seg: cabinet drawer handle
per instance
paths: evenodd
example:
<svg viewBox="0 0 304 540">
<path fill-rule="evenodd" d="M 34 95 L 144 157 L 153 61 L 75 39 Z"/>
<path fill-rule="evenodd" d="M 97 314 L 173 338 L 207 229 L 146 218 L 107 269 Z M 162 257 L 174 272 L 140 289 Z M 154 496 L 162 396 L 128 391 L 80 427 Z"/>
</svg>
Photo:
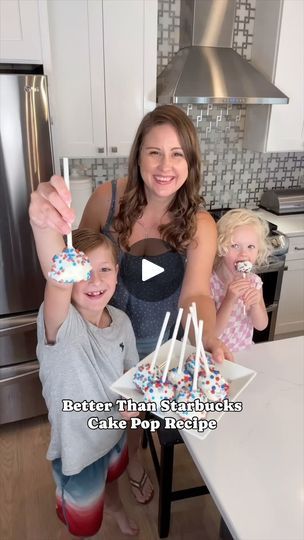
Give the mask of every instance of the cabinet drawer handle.
<svg viewBox="0 0 304 540">
<path fill-rule="evenodd" d="M 304 249 L 304 247 L 299 247 L 295 246 L 294 249 L 298 251 L 303 251 Z"/>
<path fill-rule="evenodd" d="M 288 266 L 285 266 L 284 269 L 284 271 L 288 271 Z"/>
<path fill-rule="evenodd" d="M 111 146 L 111 152 L 113 153 L 117 153 L 118 151 L 118 150 L 117 146 L 113 146 L 112 148 Z"/>
<path fill-rule="evenodd" d="M 97 153 L 104 153 L 104 147 L 98 147 L 97 151 L 99 152 Z"/>
</svg>

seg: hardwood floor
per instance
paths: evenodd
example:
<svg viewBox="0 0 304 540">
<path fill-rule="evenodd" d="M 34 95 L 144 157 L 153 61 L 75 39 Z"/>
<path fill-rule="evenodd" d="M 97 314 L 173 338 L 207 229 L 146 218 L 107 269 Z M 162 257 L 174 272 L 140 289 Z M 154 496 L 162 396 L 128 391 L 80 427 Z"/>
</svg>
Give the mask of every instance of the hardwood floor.
<svg viewBox="0 0 304 540">
<path fill-rule="evenodd" d="M 54 486 L 50 464 L 45 457 L 49 439 L 49 425 L 45 416 L 0 427 L 0 540 L 58 540 L 62 526 L 55 513 Z M 210 496 L 204 496 L 172 503 L 171 522 L 169 540 L 217 540 L 219 530 L 220 516 Z M 143 450 L 143 460 L 155 486 L 155 495 L 150 504 L 144 506 L 136 503 L 131 495 L 126 475 L 120 481 L 121 495 L 129 513 L 141 528 L 137 540 L 155 540 L 159 539 L 157 530 L 158 492 L 157 483 L 149 450 Z M 184 445 L 179 445 L 176 450 L 174 477 L 174 488 L 180 488 L 201 484 L 201 479 Z M 109 517 L 105 516 L 102 528 L 92 540 L 122 540 L 126 539 Z"/>
</svg>

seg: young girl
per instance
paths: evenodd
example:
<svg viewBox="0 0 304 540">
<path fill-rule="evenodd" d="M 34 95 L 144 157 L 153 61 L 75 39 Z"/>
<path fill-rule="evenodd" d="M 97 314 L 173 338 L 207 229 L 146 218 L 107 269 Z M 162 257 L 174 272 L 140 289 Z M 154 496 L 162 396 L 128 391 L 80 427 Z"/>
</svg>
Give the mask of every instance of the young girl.
<svg viewBox="0 0 304 540">
<path fill-rule="evenodd" d="M 252 343 L 253 329 L 262 330 L 268 325 L 268 317 L 263 299 L 262 282 L 259 276 L 252 272 L 244 273 L 238 269 L 241 265 L 237 264 L 245 261 L 249 263 L 247 267 L 265 264 L 271 249 L 267 239 L 268 231 L 267 223 L 253 211 L 241 209 L 235 209 L 226 213 L 217 223 L 218 235 L 218 248 L 211 280 L 211 290 L 216 306 L 217 313 L 216 318 L 216 328 L 217 336 L 234 352 L 244 349 Z"/>
<path fill-rule="evenodd" d="M 60 283 L 48 278 L 52 256 L 65 248 L 62 236 L 49 228 L 41 229 L 32 224 L 38 254 L 43 273 L 47 279 L 44 301 L 40 309 L 38 319 L 38 341 L 37 354 L 40 364 L 40 374 L 51 425 L 51 439 L 47 456 L 52 462 L 53 473 L 56 484 L 57 515 L 69 529 L 61 531 L 61 538 L 87 537 L 96 534 L 102 523 L 104 503 L 123 533 L 135 536 L 139 529 L 126 515 L 119 494 L 117 480 L 127 466 L 128 458 L 125 429 L 90 429 L 88 421 L 90 417 L 106 420 L 111 417 L 116 421 L 138 415 L 133 413 L 119 413 L 115 407 L 109 409 L 63 410 L 63 400 L 80 403 L 114 403 L 118 396 L 110 390 L 110 385 L 126 371 L 138 362 L 135 338 L 129 319 L 122 311 L 107 305 L 115 291 L 118 270 L 116 250 L 111 241 L 99 233 L 86 229 L 73 231 L 73 246 L 88 255 L 92 268 L 89 280 L 72 284 Z"/>
</svg>

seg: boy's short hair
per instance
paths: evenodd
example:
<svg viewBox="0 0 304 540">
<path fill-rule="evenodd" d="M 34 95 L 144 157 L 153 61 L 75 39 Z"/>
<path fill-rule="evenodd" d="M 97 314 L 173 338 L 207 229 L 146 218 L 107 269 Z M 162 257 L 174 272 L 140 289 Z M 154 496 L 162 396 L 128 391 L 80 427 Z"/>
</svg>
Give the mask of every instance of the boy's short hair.
<svg viewBox="0 0 304 540">
<path fill-rule="evenodd" d="M 118 264 L 118 252 L 116 247 L 114 243 L 108 238 L 104 235 L 91 229 L 87 228 L 75 229 L 77 230 L 72 231 L 72 237 L 73 247 L 87 254 L 87 252 L 98 247 L 108 248 L 111 251 L 113 258 L 115 264 Z"/>
<path fill-rule="evenodd" d="M 218 241 L 216 264 L 219 262 L 219 258 L 226 255 L 231 242 L 234 230 L 238 227 L 243 226 L 253 226 L 257 231 L 259 238 L 259 246 L 256 264 L 259 265 L 266 264 L 268 257 L 272 251 L 272 247 L 268 236 L 269 234 L 269 228 L 268 223 L 255 212 L 247 209 L 233 209 L 224 214 L 217 223 Z"/>
</svg>

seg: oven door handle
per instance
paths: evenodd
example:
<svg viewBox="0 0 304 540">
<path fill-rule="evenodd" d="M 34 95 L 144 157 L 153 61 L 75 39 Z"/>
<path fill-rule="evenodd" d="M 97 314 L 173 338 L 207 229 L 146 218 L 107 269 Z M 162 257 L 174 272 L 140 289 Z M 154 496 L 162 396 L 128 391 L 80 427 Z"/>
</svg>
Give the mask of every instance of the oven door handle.
<svg viewBox="0 0 304 540">
<path fill-rule="evenodd" d="M 270 305 L 266 306 L 266 310 L 267 312 L 271 312 L 275 310 L 276 308 L 277 310 L 278 304 L 276 301 L 275 303 L 269 304 Z"/>
<path fill-rule="evenodd" d="M 36 320 L 37 322 L 37 315 L 31 315 L 29 316 L 22 316 L 11 319 L 6 319 L 6 321 L 9 326 L 7 326 L 4 320 L 0 321 L 0 337 L 13 334 L 18 333 L 18 331 L 26 331 L 35 330 L 37 325 Z"/>
</svg>

